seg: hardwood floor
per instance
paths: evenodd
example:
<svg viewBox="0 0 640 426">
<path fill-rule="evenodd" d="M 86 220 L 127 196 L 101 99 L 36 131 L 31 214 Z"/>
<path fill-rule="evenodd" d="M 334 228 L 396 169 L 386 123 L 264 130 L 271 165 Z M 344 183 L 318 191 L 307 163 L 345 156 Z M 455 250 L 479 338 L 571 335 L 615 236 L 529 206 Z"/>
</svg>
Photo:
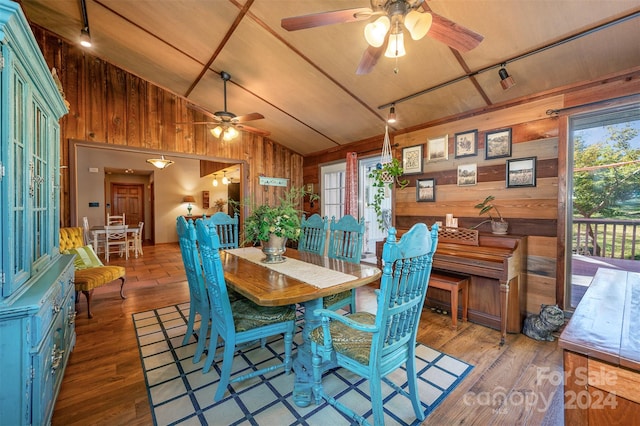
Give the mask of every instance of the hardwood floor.
<svg viewBox="0 0 640 426">
<path fill-rule="evenodd" d="M 190 300 L 178 244 L 164 244 L 156 246 L 145 246 L 143 256 L 126 261 L 117 258 L 110 263 L 127 267 L 126 300 L 119 299 L 119 281 L 96 290 L 92 302 L 93 319 L 87 319 L 86 300 L 81 295 L 76 322 L 77 342 L 66 370 L 52 420 L 52 425 L 148 425 L 152 422 L 132 318 L 133 313 Z M 429 415 L 423 424 L 442 425 L 446 424 L 563 425 L 562 352 L 555 342 L 538 342 L 520 334 L 508 335 L 506 345 L 499 347 L 499 331 L 470 323 L 460 323 L 457 331 L 449 330 L 450 317 L 424 309 L 418 338 L 420 342 L 474 365 L 474 369 L 441 405 Z M 374 301 L 372 287 L 358 290 L 358 308 L 365 309 Z"/>
</svg>

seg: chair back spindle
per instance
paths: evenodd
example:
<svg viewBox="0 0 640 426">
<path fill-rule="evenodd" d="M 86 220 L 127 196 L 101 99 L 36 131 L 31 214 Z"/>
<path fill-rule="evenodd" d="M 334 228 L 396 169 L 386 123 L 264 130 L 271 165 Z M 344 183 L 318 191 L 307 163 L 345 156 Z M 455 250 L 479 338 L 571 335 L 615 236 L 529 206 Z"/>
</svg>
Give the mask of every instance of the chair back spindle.
<svg viewBox="0 0 640 426">
<path fill-rule="evenodd" d="M 211 225 L 211 224 L 215 225 L 220 244 L 220 249 L 231 249 L 239 247 L 238 232 L 238 227 L 239 219 L 236 213 L 233 217 L 223 212 L 218 212 L 210 217 L 202 219 L 208 224 Z"/>
<path fill-rule="evenodd" d="M 298 250 L 301 251 L 324 255 L 328 228 L 328 219 L 325 215 L 324 219 L 318 214 L 314 214 L 307 219 L 305 214 L 302 216 L 301 223 L 301 231 L 300 238 L 298 242 Z"/>
<path fill-rule="evenodd" d="M 311 332 L 314 372 L 314 393 L 317 405 L 323 399 L 361 424 L 368 424 L 363 417 L 325 393 L 322 385 L 323 363 L 329 362 L 331 366 L 342 367 L 368 380 L 375 426 L 384 425 L 382 381 L 410 399 L 416 417 L 421 421 L 425 418 L 418 392 L 415 352 L 417 330 L 430 278 L 433 256 L 436 250 L 438 239 L 438 228 L 435 224 L 430 231 L 425 224 L 417 223 L 397 242 L 395 228 L 391 227 L 382 254 L 383 270 L 375 315 L 368 312 L 359 312 L 342 316 L 328 309 L 315 310 L 316 315 L 321 316 L 321 326 Z M 402 365 L 406 366 L 408 389 L 400 390 L 398 386 L 386 377 L 391 374 Z"/>
</svg>

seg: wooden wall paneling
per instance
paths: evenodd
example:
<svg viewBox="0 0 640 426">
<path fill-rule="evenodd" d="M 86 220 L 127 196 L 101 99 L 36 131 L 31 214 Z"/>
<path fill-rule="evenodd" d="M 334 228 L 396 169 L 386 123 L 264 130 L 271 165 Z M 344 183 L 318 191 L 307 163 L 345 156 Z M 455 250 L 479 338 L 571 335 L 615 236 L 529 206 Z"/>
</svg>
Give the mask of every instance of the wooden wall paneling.
<svg viewBox="0 0 640 426">
<path fill-rule="evenodd" d="M 130 137 L 128 133 L 126 116 L 128 116 L 127 99 L 127 76 L 124 71 L 112 66 L 106 66 L 107 75 L 106 84 L 106 96 L 104 100 L 108 119 L 107 136 L 103 141 L 117 145 L 127 145 L 127 141 Z"/>
<path fill-rule="evenodd" d="M 146 88 L 144 103 L 148 106 L 145 116 L 141 117 L 142 133 L 141 147 L 148 148 L 153 147 L 153 141 L 159 141 L 163 140 L 167 129 L 162 120 L 162 111 L 165 106 L 163 92 L 155 85 L 149 84 Z M 175 131 L 173 134 L 175 141 Z"/>
<path fill-rule="evenodd" d="M 626 71 L 612 75 L 602 79 L 599 79 L 576 89 L 567 90 L 564 96 L 563 108 L 584 105 L 603 100 L 627 96 L 631 94 L 640 94 L 640 65 L 630 72 Z M 603 104 L 596 108 L 603 108 L 608 106 Z"/>
<path fill-rule="evenodd" d="M 144 118 L 147 112 L 146 103 L 146 91 L 147 83 L 139 78 L 133 75 L 127 73 L 126 84 L 127 94 L 126 101 L 127 109 L 126 122 L 125 126 L 127 130 L 127 140 L 124 141 L 125 145 L 139 147 L 143 147 L 144 133 Z"/>
<path fill-rule="evenodd" d="M 86 108 L 83 112 L 85 117 L 85 125 L 84 134 L 79 138 L 82 139 L 108 143 L 107 134 L 107 114 L 105 102 L 107 95 L 106 89 L 105 74 L 106 63 L 99 59 L 86 56 L 87 60 L 85 65 L 87 66 L 86 85 L 86 93 L 82 94 L 89 100 L 86 103 Z"/>
</svg>

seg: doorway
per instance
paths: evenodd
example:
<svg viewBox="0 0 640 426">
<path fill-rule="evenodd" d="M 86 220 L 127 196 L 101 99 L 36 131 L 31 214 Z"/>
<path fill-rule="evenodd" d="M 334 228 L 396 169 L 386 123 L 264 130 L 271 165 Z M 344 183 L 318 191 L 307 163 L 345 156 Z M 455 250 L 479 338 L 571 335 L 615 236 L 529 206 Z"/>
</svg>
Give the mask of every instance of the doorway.
<svg viewBox="0 0 640 426">
<path fill-rule="evenodd" d="M 565 294 L 571 311 L 575 309 L 591 282 L 598 268 L 620 269 L 640 272 L 640 245 L 635 243 L 640 231 L 640 104 L 576 115 L 569 118 L 569 169 L 573 171 L 569 176 L 567 193 L 572 195 L 568 200 L 567 219 L 567 270 Z"/>
<path fill-rule="evenodd" d="M 386 225 L 390 225 L 391 215 L 391 190 L 385 190 L 385 197 L 381 205 L 384 220 L 382 225 L 379 223 L 377 215 L 372 203 L 374 199 L 374 192 L 377 189 L 372 186 L 372 179 L 368 176 L 376 167 L 380 160 L 380 156 L 376 156 L 359 159 L 358 171 L 359 181 L 359 208 L 360 216 L 364 217 L 365 223 L 364 249 L 363 254 L 363 261 L 372 263 L 376 263 L 376 242 L 385 240 L 387 235 L 387 229 Z"/>
<path fill-rule="evenodd" d="M 144 222 L 144 185 L 140 184 L 130 184 L 116 183 L 112 182 L 110 191 L 111 195 L 111 210 L 110 215 L 126 213 L 125 218 L 127 225 L 137 225 L 141 222 Z"/>
</svg>

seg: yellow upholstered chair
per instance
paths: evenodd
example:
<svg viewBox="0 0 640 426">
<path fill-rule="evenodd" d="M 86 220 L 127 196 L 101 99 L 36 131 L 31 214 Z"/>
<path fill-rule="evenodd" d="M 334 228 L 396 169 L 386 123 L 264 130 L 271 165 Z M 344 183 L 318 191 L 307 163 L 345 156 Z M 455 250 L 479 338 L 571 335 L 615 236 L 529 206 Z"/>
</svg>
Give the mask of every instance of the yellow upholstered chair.
<svg viewBox="0 0 640 426">
<path fill-rule="evenodd" d="M 87 300 L 87 313 L 89 318 L 92 318 L 91 307 L 91 299 L 94 289 L 101 286 L 109 283 L 117 279 L 121 280 L 120 296 L 124 299 L 123 288 L 125 281 L 125 268 L 120 266 L 104 266 L 93 251 L 91 245 L 84 245 L 83 234 L 83 227 L 60 228 L 60 237 L 59 246 L 62 253 L 76 254 L 75 265 L 75 273 L 74 280 L 76 295 L 76 304 L 79 300 L 79 292 L 83 293 Z"/>
</svg>

